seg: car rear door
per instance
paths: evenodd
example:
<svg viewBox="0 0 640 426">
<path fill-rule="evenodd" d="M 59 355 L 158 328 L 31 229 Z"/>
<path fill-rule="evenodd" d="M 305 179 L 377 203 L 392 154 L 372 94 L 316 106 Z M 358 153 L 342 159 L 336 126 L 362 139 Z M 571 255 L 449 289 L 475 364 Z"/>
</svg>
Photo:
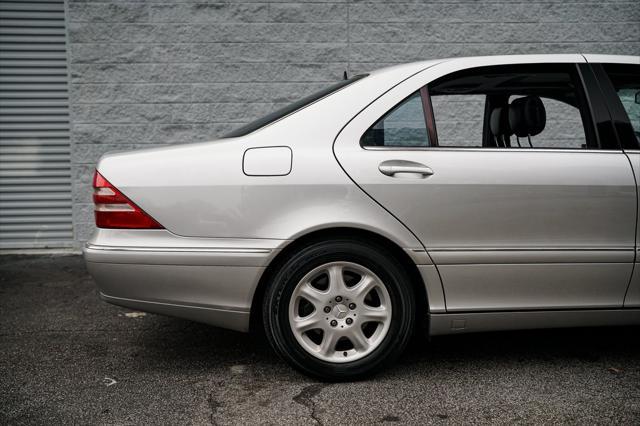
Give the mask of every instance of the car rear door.
<svg viewBox="0 0 640 426">
<path fill-rule="evenodd" d="M 601 132 L 601 122 L 609 120 L 606 107 L 590 103 L 589 95 L 583 86 L 584 77 L 574 64 L 585 59 L 555 57 L 553 63 L 484 67 L 478 62 L 440 64 L 400 84 L 358 115 L 338 135 L 334 148 L 339 163 L 359 186 L 418 236 L 438 268 L 444 288 L 447 311 L 476 311 L 542 309 L 614 308 L 622 306 L 633 266 L 637 203 L 634 177 L 628 159 L 618 145 L 614 135 Z M 537 131 L 524 125 L 519 137 L 504 129 L 513 103 L 543 104 L 547 116 L 542 131 L 527 137 L 522 134 Z M 513 112 L 527 115 L 527 111 L 513 107 Z M 419 111 L 426 113 L 423 123 L 419 123 Z M 493 113 L 501 108 L 507 112 L 503 115 Z M 492 117 L 496 128 L 490 129 Z"/>
</svg>

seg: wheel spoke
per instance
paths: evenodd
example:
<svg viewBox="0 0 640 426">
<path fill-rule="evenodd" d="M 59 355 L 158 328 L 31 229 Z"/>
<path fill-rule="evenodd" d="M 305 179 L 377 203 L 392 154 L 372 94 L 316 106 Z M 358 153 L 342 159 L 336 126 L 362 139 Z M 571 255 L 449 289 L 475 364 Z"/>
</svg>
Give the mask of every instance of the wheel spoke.
<svg viewBox="0 0 640 426">
<path fill-rule="evenodd" d="M 384 306 L 376 307 L 365 306 L 363 307 L 365 308 L 360 317 L 360 321 L 365 322 L 385 322 L 389 317 L 389 312 Z"/>
<path fill-rule="evenodd" d="M 368 293 L 369 294 L 377 285 L 377 281 L 372 276 L 368 275 L 363 275 L 359 283 L 355 285 L 352 289 L 359 301 L 362 302 Z"/>
<path fill-rule="evenodd" d="M 294 319 L 293 325 L 295 330 L 300 333 L 304 333 L 310 330 L 322 328 L 323 324 L 320 316 L 317 311 L 312 314 L 306 317 L 298 317 Z"/>
<path fill-rule="evenodd" d="M 370 344 L 369 340 L 367 338 L 360 327 L 353 327 L 346 336 L 351 342 L 356 350 L 357 351 L 364 351 L 369 348 Z"/>
<path fill-rule="evenodd" d="M 329 278 L 329 291 L 338 294 L 343 293 L 348 290 L 344 280 L 343 273 L 343 265 L 331 265 L 327 270 Z"/>
<path fill-rule="evenodd" d="M 329 331 L 325 330 L 321 344 L 319 346 L 319 353 L 325 356 L 331 355 L 335 350 L 336 345 L 339 339 L 339 335 L 334 331 Z"/>
<path fill-rule="evenodd" d="M 323 298 L 323 293 L 319 290 L 315 288 L 309 283 L 306 283 L 301 286 L 299 293 L 299 295 L 308 301 L 318 310 L 322 304 Z"/>
</svg>

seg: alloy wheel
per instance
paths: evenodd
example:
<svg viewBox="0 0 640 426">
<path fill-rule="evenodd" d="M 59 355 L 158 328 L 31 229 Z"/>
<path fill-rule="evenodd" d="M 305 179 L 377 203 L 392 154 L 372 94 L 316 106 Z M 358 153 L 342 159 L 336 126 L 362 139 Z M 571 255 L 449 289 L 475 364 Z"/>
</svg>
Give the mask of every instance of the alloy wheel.
<svg viewBox="0 0 640 426">
<path fill-rule="evenodd" d="M 327 362 L 340 363 L 355 361 L 364 357 L 376 349 L 384 339 L 388 331 L 392 316 L 392 309 L 389 294 L 383 282 L 369 269 L 359 264 L 348 262 L 331 262 L 315 268 L 301 279 L 294 289 L 289 305 L 289 324 L 298 343 L 309 353 L 315 357 Z"/>
</svg>

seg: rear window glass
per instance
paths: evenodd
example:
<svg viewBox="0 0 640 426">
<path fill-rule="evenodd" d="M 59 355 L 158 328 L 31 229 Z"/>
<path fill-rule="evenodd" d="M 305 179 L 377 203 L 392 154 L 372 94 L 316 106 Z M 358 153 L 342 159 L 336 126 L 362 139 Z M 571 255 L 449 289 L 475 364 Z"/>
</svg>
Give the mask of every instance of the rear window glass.
<svg viewBox="0 0 640 426">
<path fill-rule="evenodd" d="M 247 124 L 223 136 L 223 138 L 231 138 L 244 136 L 278 120 L 311 104 L 325 97 L 334 93 L 356 81 L 365 77 L 369 74 L 361 74 L 339 82 L 282 108 L 270 113 Z"/>
</svg>

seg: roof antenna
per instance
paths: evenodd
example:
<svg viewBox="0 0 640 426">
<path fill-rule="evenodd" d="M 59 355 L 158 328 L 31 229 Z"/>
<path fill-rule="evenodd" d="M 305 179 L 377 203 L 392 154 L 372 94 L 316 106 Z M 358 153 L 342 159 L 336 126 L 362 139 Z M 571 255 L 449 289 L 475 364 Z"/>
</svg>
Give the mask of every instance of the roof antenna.
<svg viewBox="0 0 640 426">
<path fill-rule="evenodd" d="M 348 77 L 347 70 L 345 70 L 343 75 L 343 79 L 346 80 L 348 80 Z"/>
</svg>

